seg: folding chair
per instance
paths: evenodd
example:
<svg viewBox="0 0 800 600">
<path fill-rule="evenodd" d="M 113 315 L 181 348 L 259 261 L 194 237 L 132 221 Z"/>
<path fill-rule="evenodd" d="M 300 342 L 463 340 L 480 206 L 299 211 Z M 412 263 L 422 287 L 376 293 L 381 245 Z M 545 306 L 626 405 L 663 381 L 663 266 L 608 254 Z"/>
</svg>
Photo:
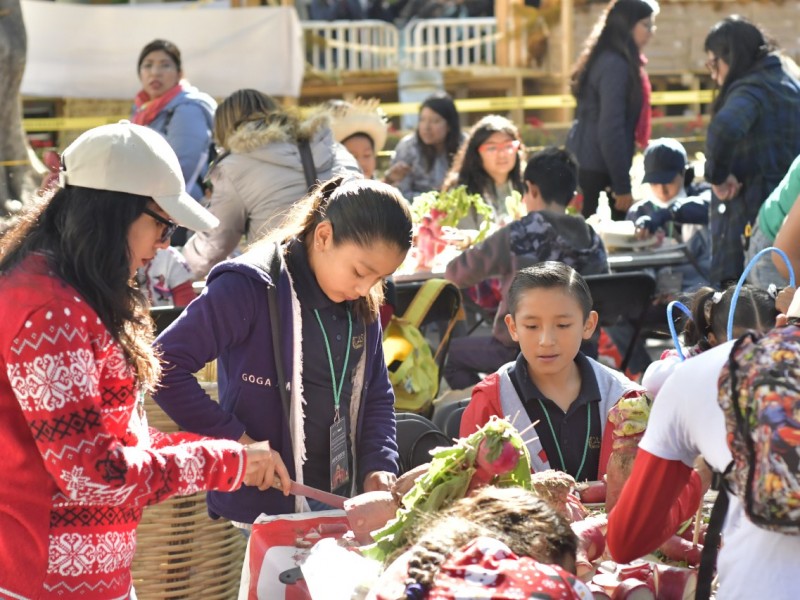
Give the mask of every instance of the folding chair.
<svg viewBox="0 0 800 600">
<path fill-rule="evenodd" d="M 620 370 L 625 373 L 655 293 L 656 281 L 650 274 L 640 271 L 592 275 L 584 276 L 593 298 L 593 309 L 599 313 L 599 326 L 613 326 L 621 319 L 630 322 L 634 329 L 633 336 L 624 352 Z"/>
<path fill-rule="evenodd" d="M 468 406 L 464 405 L 458 407 L 452 412 L 449 414 L 443 430 L 446 436 L 452 440 L 460 438 L 460 425 L 463 414 Z"/>
<path fill-rule="evenodd" d="M 472 398 L 468 397 L 453 401 L 448 401 L 447 403 L 443 404 L 434 405 L 432 421 L 437 428 L 446 433 L 446 426 L 450 415 L 458 409 L 467 406 Z"/>
<path fill-rule="evenodd" d="M 453 442 L 428 419 L 415 413 L 396 413 L 396 419 L 398 448 L 400 459 L 400 474 L 404 473 L 431 460 L 430 451 L 435 448 L 442 446 L 452 446 Z"/>
</svg>

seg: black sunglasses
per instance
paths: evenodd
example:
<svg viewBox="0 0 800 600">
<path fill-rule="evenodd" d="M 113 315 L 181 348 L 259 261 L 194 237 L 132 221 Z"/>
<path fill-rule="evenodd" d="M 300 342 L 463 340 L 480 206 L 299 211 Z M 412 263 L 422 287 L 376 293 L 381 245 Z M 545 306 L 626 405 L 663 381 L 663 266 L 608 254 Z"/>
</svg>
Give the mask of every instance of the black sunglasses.
<svg viewBox="0 0 800 600">
<path fill-rule="evenodd" d="M 159 240 L 160 243 L 168 242 L 176 230 L 178 226 L 176 223 L 163 217 L 157 213 L 146 208 L 144 208 L 142 212 L 154 218 L 158 222 L 166 226 L 165 227 Z"/>
</svg>

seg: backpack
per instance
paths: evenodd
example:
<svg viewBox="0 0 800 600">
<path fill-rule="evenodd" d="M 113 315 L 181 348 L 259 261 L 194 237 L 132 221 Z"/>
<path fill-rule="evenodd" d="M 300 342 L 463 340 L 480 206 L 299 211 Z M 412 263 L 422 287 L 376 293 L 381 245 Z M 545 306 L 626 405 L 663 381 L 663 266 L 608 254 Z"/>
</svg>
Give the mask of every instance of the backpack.
<svg viewBox="0 0 800 600">
<path fill-rule="evenodd" d="M 721 489 L 712 511 L 701 562 L 696 598 L 707 598 L 716 557 L 719 535 L 727 510 L 729 493 L 738 496 L 748 519 L 759 528 L 790 535 L 800 535 L 800 327 L 795 324 L 773 329 L 762 337 L 752 332 L 737 340 L 720 375 L 718 400 L 725 417 L 727 440 L 733 459 L 722 475 Z"/>
<path fill-rule="evenodd" d="M 384 333 L 383 344 L 384 355 L 389 373 L 389 378 L 394 390 L 396 411 L 428 414 L 432 406 L 432 400 L 437 396 L 439 385 L 439 367 L 437 360 L 446 347 L 453 327 L 458 317 L 458 307 L 453 310 L 435 354 L 419 328 L 437 299 L 444 290 L 454 285 L 445 279 L 428 279 L 417 292 L 401 318 L 393 314 Z"/>
</svg>

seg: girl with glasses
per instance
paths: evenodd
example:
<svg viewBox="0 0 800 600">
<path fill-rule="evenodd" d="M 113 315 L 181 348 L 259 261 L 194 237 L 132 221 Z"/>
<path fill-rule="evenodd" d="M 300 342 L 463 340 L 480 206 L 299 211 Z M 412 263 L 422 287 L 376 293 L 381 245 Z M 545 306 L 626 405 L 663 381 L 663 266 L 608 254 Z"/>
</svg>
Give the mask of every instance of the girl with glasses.
<svg viewBox="0 0 800 600">
<path fill-rule="evenodd" d="M 711 107 L 712 115 L 707 134 L 705 176 L 713 191 L 709 224 L 712 240 L 711 283 L 715 285 L 738 279 L 744 269 L 744 263 L 760 250 L 771 245 L 770 230 L 774 231 L 774 222 L 782 222 L 783 215 L 766 214 L 775 203 L 770 202 L 767 209 L 761 210 L 770 193 L 777 188 L 800 151 L 800 84 L 784 67 L 776 48 L 757 26 L 738 16 L 731 16 L 713 25 L 705 41 L 707 63 L 718 92 Z M 760 268 L 770 263 L 762 260 L 757 271 L 752 273 L 753 282 L 758 284 L 781 283 L 775 272 L 765 273 Z"/>
<path fill-rule="evenodd" d="M 525 190 L 522 180 L 521 139 L 517 127 L 506 118 L 496 115 L 490 115 L 483 118 L 474 126 L 455 159 L 453 165 L 444 182 L 443 189 L 448 190 L 465 184 L 467 192 L 480 194 L 494 209 L 496 220 L 505 221 L 509 219 L 506 208 L 505 199 L 515 191 L 524 194 Z M 474 214 L 469 223 L 461 224 L 467 228 L 480 228 Z"/>
<path fill-rule="evenodd" d="M 134 272 L 168 244 L 167 229 L 175 223 L 198 230 L 214 227 L 218 221 L 186 193 L 176 155 L 162 136 L 148 128 L 124 122 L 92 129 L 81 136 L 62 154 L 61 188 L 44 199 L 3 235 L 0 245 L 0 364 L 0 530 L 0 598 L 52 598 L 79 597 L 89 600 L 135 599 L 130 570 L 136 547 L 136 530 L 145 506 L 208 489 L 230 492 L 244 485 L 268 488 L 276 476 L 288 487 L 288 474 L 278 454 L 266 443 L 246 447 L 232 440 L 213 440 L 189 433 L 165 434 L 148 428 L 143 408 L 145 395 L 158 386 L 162 365 L 152 347 L 153 325 L 145 298 L 132 282 Z"/>
<path fill-rule="evenodd" d="M 599 192 L 611 190 L 612 216 L 621 221 L 633 203 L 631 192 L 630 170 L 636 145 L 643 149 L 648 145 L 651 130 L 650 83 L 645 70 L 646 60 L 642 52 L 655 31 L 654 20 L 658 12 L 658 4 L 651 0 L 611 0 L 586 42 L 572 73 L 572 90 L 577 102 L 574 122 L 567 140 L 567 146 L 579 163 L 579 186 L 583 195 L 583 216 L 588 217 L 597 211 Z"/>
</svg>

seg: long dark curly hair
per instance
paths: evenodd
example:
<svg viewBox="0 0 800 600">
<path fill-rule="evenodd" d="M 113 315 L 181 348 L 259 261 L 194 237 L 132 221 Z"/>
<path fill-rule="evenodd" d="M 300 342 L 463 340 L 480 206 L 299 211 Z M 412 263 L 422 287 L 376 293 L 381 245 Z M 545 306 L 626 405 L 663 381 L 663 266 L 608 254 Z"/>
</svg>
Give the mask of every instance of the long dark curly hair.
<svg viewBox="0 0 800 600">
<path fill-rule="evenodd" d="M 59 278 L 75 289 L 94 310 L 111 335 L 121 346 L 128 362 L 134 368 L 138 382 L 148 391 L 154 388 L 160 376 L 160 363 L 151 345 L 153 341 L 153 326 L 146 297 L 132 284 L 128 235 L 129 227 L 142 213 L 151 198 L 119 192 L 68 186 L 39 202 L 0 238 L 0 276 L 5 276 L 27 257 L 36 252 L 45 256 L 49 266 Z"/>
<path fill-rule="evenodd" d="M 442 189 L 447 190 L 466 184 L 468 193 L 472 194 L 476 193 L 484 195 L 491 189 L 492 179 L 485 169 L 478 149 L 493 133 L 503 133 L 521 143 L 520 133 L 514 123 L 499 115 L 489 115 L 481 119 L 472 129 L 467 139 L 454 159 L 452 168 L 445 179 Z M 515 163 L 508 176 L 513 188 L 521 193 L 525 191 L 522 179 L 520 152 L 517 152 Z"/>
<path fill-rule="evenodd" d="M 583 49 L 573 69 L 571 80 L 571 90 L 577 100 L 581 97 L 592 66 L 599 55 L 606 50 L 613 51 L 623 56 L 628 64 L 629 78 L 629 105 L 641 96 L 640 53 L 634 40 L 632 32 L 637 22 L 654 14 L 656 5 L 646 0 L 612 0 L 596 23 L 592 32 L 585 42 Z"/>
</svg>

